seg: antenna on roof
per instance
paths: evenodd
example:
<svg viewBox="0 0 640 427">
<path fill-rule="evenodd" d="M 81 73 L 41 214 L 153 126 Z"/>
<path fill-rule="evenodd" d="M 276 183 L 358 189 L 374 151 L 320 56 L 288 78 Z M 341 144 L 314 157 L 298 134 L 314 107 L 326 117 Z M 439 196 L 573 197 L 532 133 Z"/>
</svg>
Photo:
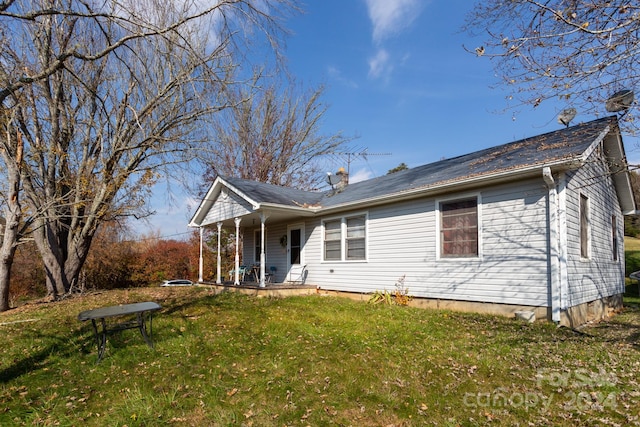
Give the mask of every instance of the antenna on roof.
<svg viewBox="0 0 640 427">
<path fill-rule="evenodd" d="M 565 109 L 559 114 L 557 119 L 559 124 L 566 125 L 564 126 L 568 127 L 570 123 L 575 117 L 578 111 L 574 108 L 568 108 L 566 109 Z"/>
<path fill-rule="evenodd" d="M 624 115 L 630 107 L 634 101 L 634 92 L 629 89 L 624 89 L 615 93 L 610 97 L 606 100 L 605 107 L 608 112 L 623 112 Z"/>
<path fill-rule="evenodd" d="M 352 162 L 352 158 L 354 159 L 360 157 L 366 160 L 368 156 L 388 156 L 393 154 L 391 153 L 372 153 L 368 152 L 368 147 L 363 149 L 356 149 L 352 151 L 348 152 L 341 152 L 329 153 L 334 155 L 343 156 L 347 156 L 347 173 L 350 173 L 350 163 Z"/>
</svg>

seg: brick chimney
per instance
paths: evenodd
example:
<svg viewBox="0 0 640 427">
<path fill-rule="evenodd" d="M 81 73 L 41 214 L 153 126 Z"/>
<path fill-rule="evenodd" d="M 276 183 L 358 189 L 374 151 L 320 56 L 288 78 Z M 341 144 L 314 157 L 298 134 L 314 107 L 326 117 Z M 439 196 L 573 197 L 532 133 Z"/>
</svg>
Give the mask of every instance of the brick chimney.
<svg viewBox="0 0 640 427">
<path fill-rule="evenodd" d="M 336 175 L 340 177 L 340 181 L 336 186 L 337 191 L 341 191 L 345 188 L 346 188 L 349 183 L 349 175 L 342 166 L 336 173 Z"/>
</svg>

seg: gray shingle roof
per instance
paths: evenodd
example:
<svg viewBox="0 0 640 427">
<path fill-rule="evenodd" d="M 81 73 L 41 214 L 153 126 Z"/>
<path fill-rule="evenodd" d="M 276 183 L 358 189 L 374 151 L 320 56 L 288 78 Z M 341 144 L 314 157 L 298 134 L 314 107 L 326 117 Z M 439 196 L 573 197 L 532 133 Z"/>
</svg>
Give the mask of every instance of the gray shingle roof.
<svg viewBox="0 0 640 427">
<path fill-rule="evenodd" d="M 238 178 L 223 177 L 223 179 L 244 193 L 253 200 L 259 203 L 270 203 L 288 206 L 300 206 L 317 205 L 326 193 L 318 192 L 306 191 L 294 188 L 280 186 Z"/>
<path fill-rule="evenodd" d="M 385 195 L 399 194 L 411 190 L 452 182 L 545 164 L 558 161 L 568 161 L 579 158 L 594 141 L 610 126 L 617 126 L 617 118 L 607 117 L 567 128 L 457 157 L 436 162 L 361 182 L 350 184 L 342 192 L 311 192 L 234 178 L 224 178 L 230 183 L 259 203 L 273 203 L 288 206 L 317 206 L 327 207 L 355 202 Z"/>
</svg>

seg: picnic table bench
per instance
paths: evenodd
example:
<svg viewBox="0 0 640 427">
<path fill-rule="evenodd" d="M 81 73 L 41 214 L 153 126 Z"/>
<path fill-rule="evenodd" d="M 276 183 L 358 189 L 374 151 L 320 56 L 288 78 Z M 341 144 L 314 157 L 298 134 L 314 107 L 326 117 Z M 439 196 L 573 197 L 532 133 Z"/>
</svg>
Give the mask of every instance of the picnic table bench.
<svg viewBox="0 0 640 427">
<path fill-rule="evenodd" d="M 91 320 L 93 327 L 98 347 L 98 363 L 102 358 L 105 351 L 107 335 L 109 333 L 127 329 L 139 329 L 143 338 L 149 347 L 153 348 L 152 335 L 152 316 L 153 312 L 161 309 L 160 305 L 154 302 L 142 302 L 138 303 L 111 306 L 89 310 L 79 313 L 78 320 L 83 321 Z M 135 315 L 135 318 L 124 322 L 108 325 L 106 319 L 115 317 Z M 99 321 L 101 325 L 101 331 L 98 330 L 97 322 Z M 147 330 L 147 319 L 148 321 L 148 333 Z"/>
</svg>

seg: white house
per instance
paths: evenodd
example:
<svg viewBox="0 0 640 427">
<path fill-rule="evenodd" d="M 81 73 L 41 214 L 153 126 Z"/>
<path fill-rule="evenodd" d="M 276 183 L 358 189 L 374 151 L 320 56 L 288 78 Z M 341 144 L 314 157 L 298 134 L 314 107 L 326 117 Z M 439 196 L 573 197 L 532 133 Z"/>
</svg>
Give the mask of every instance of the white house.
<svg viewBox="0 0 640 427">
<path fill-rule="evenodd" d="M 462 310 L 508 314 L 523 310 L 562 324 L 577 325 L 621 306 L 624 289 L 623 215 L 636 212 L 622 140 L 616 118 L 610 117 L 357 183 L 338 185 L 333 191 L 311 192 L 228 177 L 217 177 L 189 224 L 194 227 L 232 228 L 243 237 L 243 253 L 237 255 L 236 265 L 260 264 L 260 283 L 263 287 L 273 266 L 274 281 L 300 280 L 324 290 L 355 295 L 394 289 L 400 277 L 416 304 Z M 222 280 L 218 269 L 217 282 Z"/>
</svg>

